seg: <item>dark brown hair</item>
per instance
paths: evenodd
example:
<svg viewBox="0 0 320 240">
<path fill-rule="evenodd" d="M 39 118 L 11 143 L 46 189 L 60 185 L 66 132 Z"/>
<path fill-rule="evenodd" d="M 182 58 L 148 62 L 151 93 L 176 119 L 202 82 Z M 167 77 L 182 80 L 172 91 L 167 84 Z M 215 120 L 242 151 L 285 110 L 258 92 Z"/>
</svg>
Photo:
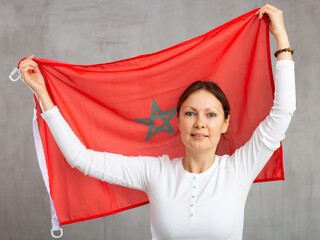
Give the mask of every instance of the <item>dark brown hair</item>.
<svg viewBox="0 0 320 240">
<path fill-rule="evenodd" d="M 226 96 L 219 86 L 215 83 L 211 81 L 201 80 L 199 80 L 194 82 L 189 86 L 187 87 L 180 97 L 177 103 L 176 110 L 177 116 L 179 119 L 179 114 L 181 106 L 186 99 L 193 93 L 196 91 L 203 89 L 208 91 L 214 95 L 221 103 L 224 111 L 224 115 L 225 119 L 227 119 L 229 114 L 230 114 L 230 106 Z"/>
</svg>

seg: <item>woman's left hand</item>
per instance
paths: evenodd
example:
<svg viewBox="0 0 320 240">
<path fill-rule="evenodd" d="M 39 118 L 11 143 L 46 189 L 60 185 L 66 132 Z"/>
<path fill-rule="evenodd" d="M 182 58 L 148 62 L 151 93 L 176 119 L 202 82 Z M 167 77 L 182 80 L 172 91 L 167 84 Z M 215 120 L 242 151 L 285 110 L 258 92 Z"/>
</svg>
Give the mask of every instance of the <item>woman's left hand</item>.
<svg viewBox="0 0 320 240">
<path fill-rule="evenodd" d="M 277 38 L 285 36 L 287 36 L 287 33 L 285 29 L 283 18 L 282 11 L 269 4 L 266 4 L 266 5 L 259 9 L 255 14 L 258 15 L 259 13 L 259 19 L 261 19 L 265 13 L 266 14 L 267 14 L 270 20 L 269 27 L 270 32 Z"/>
</svg>

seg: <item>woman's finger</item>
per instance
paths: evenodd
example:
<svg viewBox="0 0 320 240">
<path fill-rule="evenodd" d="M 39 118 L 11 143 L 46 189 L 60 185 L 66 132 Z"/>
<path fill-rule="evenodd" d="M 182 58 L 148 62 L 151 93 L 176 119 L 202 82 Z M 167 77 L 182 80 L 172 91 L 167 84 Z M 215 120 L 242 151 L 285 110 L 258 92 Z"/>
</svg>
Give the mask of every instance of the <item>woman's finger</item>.
<svg viewBox="0 0 320 240">
<path fill-rule="evenodd" d="M 37 66 L 38 66 L 38 64 L 32 60 L 30 60 L 24 61 L 26 60 L 22 61 L 19 65 L 19 69 L 24 67 L 28 65 Z"/>
<path fill-rule="evenodd" d="M 25 74 L 26 75 L 24 71 L 20 71 L 20 75 L 22 76 L 21 79 L 24 83 L 26 81 L 24 79 L 26 78 Z"/>
<path fill-rule="evenodd" d="M 268 14 L 272 14 L 273 11 L 267 7 L 264 7 L 259 13 L 259 19 L 261 19 L 266 12 L 270 19 L 270 15 Z"/>
<path fill-rule="evenodd" d="M 274 11 L 279 10 L 273 6 L 269 4 L 268 4 L 264 5 L 264 6 L 260 8 L 260 10 L 263 9 L 263 10 L 267 8 L 268 8 Z"/>
<path fill-rule="evenodd" d="M 28 78 L 30 75 L 31 74 L 27 71 L 31 70 L 31 71 L 35 68 L 31 66 L 25 66 L 24 68 L 20 70 L 23 76 L 23 80 L 26 79 L 26 75 Z"/>
<path fill-rule="evenodd" d="M 31 60 L 30 59 L 30 63 L 31 63 L 36 66 L 38 65 L 35 61 Z"/>
<path fill-rule="evenodd" d="M 20 64 L 22 64 L 29 63 L 29 62 L 33 63 L 37 65 L 37 63 L 31 59 L 26 59 L 20 62 Z"/>
<path fill-rule="evenodd" d="M 255 14 L 255 15 L 259 14 L 259 19 L 261 19 L 265 13 L 268 15 L 269 19 L 271 19 L 271 16 L 277 9 L 271 5 L 267 4 L 266 5 L 259 9 Z"/>
<path fill-rule="evenodd" d="M 29 72 L 27 71 L 32 70 L 35 68 L 31 66 L 27 66 L 25 67 L 21 70 L 23 73 Z"/>
<path fill-rule="evenodd" d="M 20 67 L 20 71 L 23 71 L 25 68 L 30 67 L 34 68 L 37 67 L 31 64 L 26 64 Z"/>
<path fill-rule="evenodd" d="M 277 8 L 269 4 L 264 5 L 270 8 L 270 9 L 274 11 L 279 10 Z"/>
<path fill-rule="evenodd" d="M 32 60 L 34 56 L 35 55 L 32 55 L 26 58 L 22 61 L 20 62 L 19 66 L 20 68 L 20 65 L 24 64 L 29 61 L 34 62 L 32 63 L 36 63 Z"/>
</svg>

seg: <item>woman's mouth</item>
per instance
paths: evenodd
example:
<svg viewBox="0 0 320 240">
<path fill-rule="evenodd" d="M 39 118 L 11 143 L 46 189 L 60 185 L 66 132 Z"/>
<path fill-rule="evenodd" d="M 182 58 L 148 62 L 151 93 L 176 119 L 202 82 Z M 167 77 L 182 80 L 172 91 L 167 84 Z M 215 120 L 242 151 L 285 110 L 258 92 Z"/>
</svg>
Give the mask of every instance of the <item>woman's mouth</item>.
<svg viewBox="0 0 320 240">
<path fill-rule="evenodd" d="M 195 139 L 196 139 L 200 140 L 205 138 L 209 136 L 206 136 L 208 135 L 195 133 L 190 135 Z"/>
</svg>

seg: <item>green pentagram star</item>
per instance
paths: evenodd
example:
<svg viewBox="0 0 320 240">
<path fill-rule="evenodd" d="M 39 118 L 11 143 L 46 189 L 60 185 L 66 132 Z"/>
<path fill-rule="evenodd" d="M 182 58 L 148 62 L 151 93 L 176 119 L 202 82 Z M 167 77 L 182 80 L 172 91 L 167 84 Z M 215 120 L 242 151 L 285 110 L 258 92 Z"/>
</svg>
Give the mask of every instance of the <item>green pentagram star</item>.
<svg viewBox="0 0 320 240">
<path fill-rule="evenodd" d="M 139 122 L 148 126 L 148 131 L 147 136 L 145 141 L 147 141 L 157 134 L 159 132 L 164 132 L 168 133 L 175 134 L 175 132 L 169 122 L 172 118 L 174 115 L 176 111 L 176 109 L 174 108 L 163 113 L 156 101 L 153 99 L 151 116 L 148 118 L 130 119 Z M 154 120 L 161 118 L 163 122 L 163 124 L 159 127 L 155 125 L 154 124 Z"/>
</svg>

